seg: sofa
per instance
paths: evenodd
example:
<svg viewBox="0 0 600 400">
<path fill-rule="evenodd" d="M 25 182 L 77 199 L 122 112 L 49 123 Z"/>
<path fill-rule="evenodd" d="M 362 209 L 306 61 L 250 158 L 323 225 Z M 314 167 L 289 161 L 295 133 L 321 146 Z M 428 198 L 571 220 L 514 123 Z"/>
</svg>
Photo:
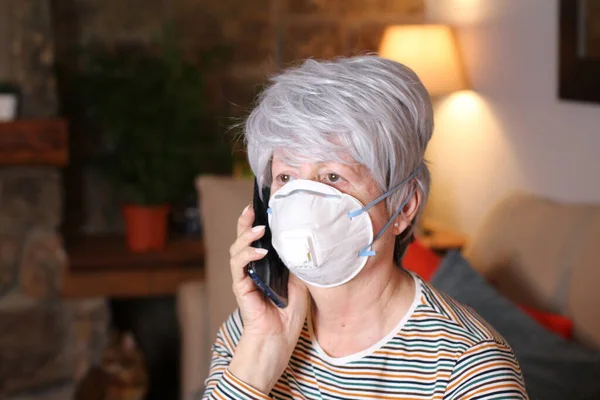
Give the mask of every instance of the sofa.
<svg viewBox="0 0 600 400">
<path fill-rule="evenodd" d="M 199 194 L 199 205 L 204 232 L 205 262 L 204 280 L 200 282 L 188 282 L 181 285 L 177 295 L 177 304 L 181 335 L 181 400 L 193 399 L 194 395 L 203 389 L 204 380 L 208 374 L 208 370 L 211 353 L 210 349 L 220 325 L 237 306 L 231 289 L 232 283 L 229 265 L 229 248 L 235 239 L 237 220 L 243 209 L 252 201 L 253 189 L 253 180 L 211 176 L 200 176 L 195 183 Z"/>
<path fill-rule="evenodd" d="M 595 289 L 600 280 L 600 264 L 595 256 L 596 242 L 600 235 L 600 205 L 575 205 L 563 204 L 527 194 L 512 194 L 492 209 L 464 249 L 464 256 L 480 274 L 495 284 L 501 293 L 516 303 L 524 304 L 569 316 L 574 322 L 576 340 L 600 349 L 600 290 Z M 182 399 L 187 400 L 202 390 L 210 359 L 210 348 L 220 324 L 237 307 L 231 291 L 231 280 L 229 270 L 229 246 L 235 239 L 236 221 L 242 210 L 252 199 L 252 180 L 203 176 L 196 181 L 204 230 L 204 243 L 206 251 L 204 282 L 189 282 L 182 285 L 178 293 L 178 310 L 182 336 Z"/>
<path fill-rule="evenodd" d="M 515 193 L 503 200 L 490 211 L 463 251 L 463 255 L 478 272 L 495 285 L 502 294 L 517 304 L 522 304 L 567 316 L 574 322 L 573 336 L 575 340 L 594 348 L 600 348 L 600 275 L 599 241 L 600 237 L 600 205 L 586 204 L 565 204 L 524 193 Z"/>
</svg>

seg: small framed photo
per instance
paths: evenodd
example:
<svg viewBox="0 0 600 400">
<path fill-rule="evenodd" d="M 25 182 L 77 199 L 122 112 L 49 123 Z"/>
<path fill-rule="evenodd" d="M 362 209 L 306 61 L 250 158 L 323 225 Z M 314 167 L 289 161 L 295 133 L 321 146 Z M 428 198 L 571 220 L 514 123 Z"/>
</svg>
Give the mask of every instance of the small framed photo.
<svg viewBox="0 0 600 400">
<path fill-rule="evenodd" d="M 594 0 L 560 0 L 559 29 L 559 99 L 600 103 L 600 1 Z"/>
<path fill-rule="evenodd" d="M 15 85 L 10 83 L 4 83 L 0 82 L 0 122 L 8 122 L 16 120 L 19 116 L 20 112 L 21 100 L 21 96 L 19 88 Z"/>
</svg>

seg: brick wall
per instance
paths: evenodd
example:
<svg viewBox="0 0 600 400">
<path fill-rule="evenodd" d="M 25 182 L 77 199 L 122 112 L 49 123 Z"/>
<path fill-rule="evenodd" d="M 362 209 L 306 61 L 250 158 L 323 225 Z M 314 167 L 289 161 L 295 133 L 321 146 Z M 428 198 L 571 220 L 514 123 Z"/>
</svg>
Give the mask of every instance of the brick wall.
<svg viewBox="0 0 600 400">
<path fill-rule="evenodd" d="M 165 22 L 173 21 L 178 29 L 186 52 L 190 58 L 199 58 L 204 50 L 216 45 L 228 47 L 230 56 L 226 65 L 214 72 L 209 81 L 213 102 L 217 106 L 222 125 L 230 125 L 241 120 L 250 110 L 252 101 L 265 83 L 267 76 L 300 59 L 311 57 L 320 59 L 376 51 L 384 29 L 388 24 L 421 23 L 424 17 L 424 0 L 127 0 L 64 0 L 54 2 L 54 34 L 57 40 L 57 61 L 68 63 L 72 58 L 68 51 L 75 46 L 92 41 L 108 43 L 149 43 Z M 67 226 L 78 225 L 87 233 L 103 233 L 122 229 L 118 208 L 107 184 L 102 177 L 87 172 L 77 179 L 84 205 L 83 220 L 70 224 L 67 214 Z M 90 133 L 77 131 L 77 124 L 72 124 L 76 138 Z M 68 210 L 75 210 L 78 206 L 68 205 Z M 67 194 L 72 195 L 74 189 L 69 189 Z"/>
<path fill-rule="evenodd" d="M 424 0 L 177 0 L 71 0 L 63 10 L 66 24 L 76 24 L 73 28 L 67 31 L 69 36 L 58 39 L 79 43 L 95 40 L 106 42 L 148 42 L 165 21 L 173 20 L 181 33 L 186 49 L 191 56 L 199 54 L 202 49 L 214 45 L 225 45 L 231 47 L 231 58 L 225 73 L 219 76 L 218 90 L 222 101 L 240 106 L 228 111 L 236 115 L 243 115 L 247 106 L 266 76 L 295 61 L 306 57 L 329 58 L 340 55 L 353 55 L 368 51 L 376 51 L 384 28 L 389 24 L 420 23 L 424 17 Z"/>
</svg>

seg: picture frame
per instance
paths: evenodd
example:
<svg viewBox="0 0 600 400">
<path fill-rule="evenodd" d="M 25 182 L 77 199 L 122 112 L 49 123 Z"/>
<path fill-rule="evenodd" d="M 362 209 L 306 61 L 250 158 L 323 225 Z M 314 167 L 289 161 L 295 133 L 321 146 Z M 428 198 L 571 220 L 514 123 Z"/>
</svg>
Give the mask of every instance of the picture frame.
<svg viewBox="0 0 600 400">
<path fill-rule="evenodd" d="M 559 99 L 566 100 L 600 103 L 600 2 L 596 0 L 560 0 L 559 11 L 559 78 L 558 93 Z"/>
</svg>

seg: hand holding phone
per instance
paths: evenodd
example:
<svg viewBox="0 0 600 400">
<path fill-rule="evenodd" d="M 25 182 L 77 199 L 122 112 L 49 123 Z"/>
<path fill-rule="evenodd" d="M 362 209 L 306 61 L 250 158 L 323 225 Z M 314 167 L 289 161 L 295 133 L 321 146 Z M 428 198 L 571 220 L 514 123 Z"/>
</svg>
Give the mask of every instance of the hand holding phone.
<svg viewBox="0 0 600 400">
<path fill-rule="evenodd" d="M 253 201 L 253 207 L 255 218 L 252 226 L 265 225 L 265 231 L 263 236 L 252 243 L 252 247 L 265 249 L 269 251 L 264 258 L 255 261 L 251 261 L 245 269 L 260 290 L 276 305 L 281 308 L 285 308 L 288 303 L 288 287 L 289 271 L 277 254 L 271 243 L 271 232 L 269 228 L 267 211 L 270 194 L 270 188 L 265 187 L 262 193 L 262 198 L 261 200 L 259 188 L 255 178 Z"/>
<path fill-rule="evenodd" d="M 233 284 L 232 288 L 237 300 L 244 327 L 243 333 L 229 366 L 229 370 L 238 378 L 265 393 L 269 393 L 285 369 L 298 340 L 308 312 L 308 290 L 302 281 L 290 274 L 283 263 L 257 262 L 270 254 L 279 258 L 271 245 L 270 232 L 266 212 L 266 204 L 261 201 L 255 188 L 255 198 L 259 199 L 238 218 L 237 237 L 230 249 L 231 257 L 230 262 Z M 255 246 L 269 250 L 267 255 L 257 252 Z M 265 230 L 252 230 L 252 226 L 265 225 Z M 262 289 L 257 284 L 257 278 L 265 285 Z M 264 199 L 268 202 L 269 195 L 266 190 Z"/>
</svg>

